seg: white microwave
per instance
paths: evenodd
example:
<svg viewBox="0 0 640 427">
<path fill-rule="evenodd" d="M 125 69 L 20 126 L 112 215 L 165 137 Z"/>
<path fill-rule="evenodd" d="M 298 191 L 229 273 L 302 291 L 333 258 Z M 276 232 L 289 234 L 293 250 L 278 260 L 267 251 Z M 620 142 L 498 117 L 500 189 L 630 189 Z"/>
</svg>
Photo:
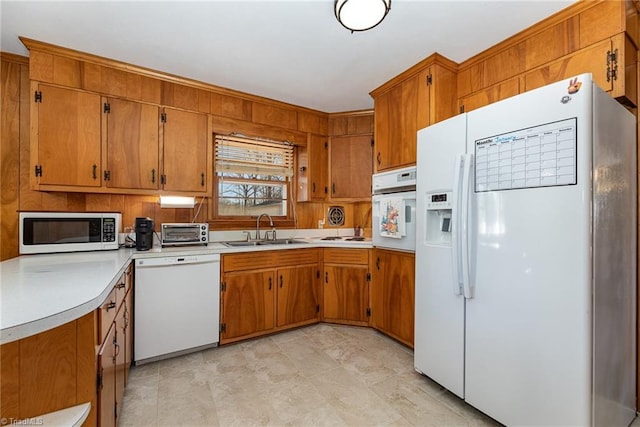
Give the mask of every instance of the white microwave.
<svg viewBox="0 0 640 427">
<path fill-rule="evenodd" d="M 88 212 L 84 213 L 56 212 L 21 212 L 19 216 L 19 250 L 21 254 L 49 253 L 106 250 L 118 249 L 118 235 L 121 225 L 121 213 L 98 213 Z"/>
</svg>

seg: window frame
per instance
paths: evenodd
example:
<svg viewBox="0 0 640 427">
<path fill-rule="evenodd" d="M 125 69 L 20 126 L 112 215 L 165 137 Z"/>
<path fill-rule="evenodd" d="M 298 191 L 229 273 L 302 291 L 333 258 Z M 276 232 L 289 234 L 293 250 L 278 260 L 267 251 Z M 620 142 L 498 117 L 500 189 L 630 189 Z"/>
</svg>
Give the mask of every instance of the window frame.
<svg viewBox="0 0 640 427">
<path fill-rule="evenodd" d="M 257 215 L 238 216 L 232 215 L 219 215 L 218 212 L 220 196 L 219 193 L 220 179 L 214 157 L 213 166 L 213 190 L 209 205 L 210 214 L 208 222 L 213 230 L 238 229 L 243 229 L 252 230 L 256 228 Z M 274 226 L 280 228 L 295 228 L 296 224 L 294 217 L 294 206 L 296 199 L 296 189 L 297 175 L 298 151 L 297 147 L 294 143 L 293 148 L 293 173 L 290 178 L 286 180 L 287 204 L 286 215 L 276 216 L 272 216 Z M 268 219 L 263 217 L 260 224 L 263 228 Z M 215 156 L 216 135 L 214 134 L 213 142 L 214 144 L 213 155 Z M 250 139 L 260 139 L 243 136 L 243 138 Z M 258 185 L 261 182 L 256 179 Z"/>
</svg>

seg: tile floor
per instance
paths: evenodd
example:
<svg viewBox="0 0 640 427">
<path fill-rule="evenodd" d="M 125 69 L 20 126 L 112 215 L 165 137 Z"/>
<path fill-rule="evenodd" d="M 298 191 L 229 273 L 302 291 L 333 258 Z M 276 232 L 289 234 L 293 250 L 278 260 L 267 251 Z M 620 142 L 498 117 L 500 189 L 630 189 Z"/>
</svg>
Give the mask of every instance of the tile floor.
<svg viewBox="0 0 640 427">
<path fill-rule="evenodd" d="M 499 426 L 496 422 L 469 406 L 433 382 L 414 371 L 412 351 L 372 329 L 324 324 L 312 326 L 132 368 L 124 399 L 119 426 L 203 425 L 208 426 L 437 426 Z"/>
</svg>

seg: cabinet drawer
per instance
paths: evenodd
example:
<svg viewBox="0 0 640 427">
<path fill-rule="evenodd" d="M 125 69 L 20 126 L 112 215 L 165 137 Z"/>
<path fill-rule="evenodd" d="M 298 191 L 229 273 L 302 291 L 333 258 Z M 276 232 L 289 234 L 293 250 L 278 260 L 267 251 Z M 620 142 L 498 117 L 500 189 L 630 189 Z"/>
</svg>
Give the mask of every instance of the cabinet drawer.
<svg viewBox="0 0 640 427">
<path fill-rule="evenodd" d="M 368 265 L 368 249 L 359 249 L 337 248 L 330 248 L 328 249 L 324 249 L 324 263 L 339 264 L 360 264 Z"/>
<path fill-rule="evenodd" d="M 274 252 L 275 259 L 273 265 L 280 267 L 287 266 L 292 266 L 306 264 L 313 264 L 319 262 L 319 253 L 317 249 L 297 249 L 295 250 L 283 250 Z"/>
<path fill-rule="evenodd" d="M 250 270 L 269 268 L 273 267 L 274 258 L 273 257 L 273 252 L 269 251 L 258 251 L 254 252 L 250 252 L 225 255 L 222 256 L 222 271 L 227 272 L 231 271 Z"/>
<path fill-rule="evenodd" d="M 117 311 L 117 290 L 118 289 L 114 288 L 99 309 L 99 338 L 101 343 L 103 341 L 113 322 L 114 322 Z"/>
</svg>

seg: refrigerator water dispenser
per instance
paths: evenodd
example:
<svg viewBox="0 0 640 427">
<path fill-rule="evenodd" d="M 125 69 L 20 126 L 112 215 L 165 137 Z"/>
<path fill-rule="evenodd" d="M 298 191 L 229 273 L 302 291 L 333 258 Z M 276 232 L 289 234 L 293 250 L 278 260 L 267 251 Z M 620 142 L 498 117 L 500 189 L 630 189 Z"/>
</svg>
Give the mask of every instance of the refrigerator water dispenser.
<svg viewBox="0 0 640 427">
<path fill-rule="evenodd" d="M 451 245 L 451 231 L 452 223 L 451 219 L 452 211 L 452 192 L 439 192 L 435 193 L 426 193 L 426 230 L 425 243 L 430 244 L 449 246 Z"/>
</svg>

